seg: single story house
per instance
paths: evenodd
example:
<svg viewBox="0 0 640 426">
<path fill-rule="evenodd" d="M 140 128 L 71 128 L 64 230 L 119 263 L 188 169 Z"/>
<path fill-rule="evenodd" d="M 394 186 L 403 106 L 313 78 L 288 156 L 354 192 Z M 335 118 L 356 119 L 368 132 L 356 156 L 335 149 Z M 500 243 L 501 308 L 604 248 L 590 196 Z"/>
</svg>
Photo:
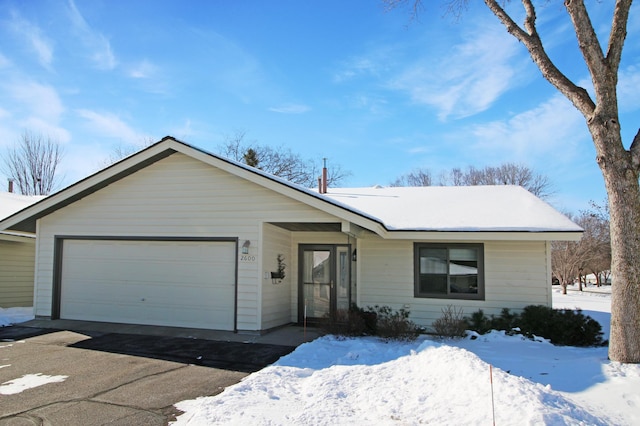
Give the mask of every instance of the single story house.
<svg viewBox="0 0 640 426">
<path fill-rule="evenodd" d="M 28 307 L 33 306 L 35 254 L 36 233 L 10 232 L 0 231 L 0 308 L 19 307 Z M 24 208 L 42 199 L 44 197 L 26 196 L 9 192 L 0 192 L 0 219 L 7 217 Z"/>
<path fill-rule="evenodd" d="M 499 313 L 502 308 L 520 309 L 529 304 L 551 305 L 550 240 L 578 240 L 583 230 L 530 192 L 515 186 L 393 188 L 307 189 L 259 170 L 201 150 L 167 136 L 163 140 L 92 175 L 1 221 L 0 230 L 37 233 L 34 314 L 39 317 L 200 328 L 259 333 L 287 324 L 316 320 L 353 304 L 363 307 L 378 305 L 409 309 L 412 321 L 428 327 L 448 304 L 470 313 L 481 308 L 488 314 Z"/>
</svg>

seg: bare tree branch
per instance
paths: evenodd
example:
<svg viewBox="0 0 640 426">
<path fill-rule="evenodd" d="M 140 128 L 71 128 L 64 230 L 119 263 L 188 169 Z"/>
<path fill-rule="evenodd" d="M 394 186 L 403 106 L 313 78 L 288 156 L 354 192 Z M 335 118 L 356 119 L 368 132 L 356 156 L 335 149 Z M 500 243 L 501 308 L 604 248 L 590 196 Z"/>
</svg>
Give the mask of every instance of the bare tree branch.
<svg viewBox="0 0 640 426">
<path fill-rule="evenodd" d="M 625 39 L 627 34 L 627 24 L 632 0 L 618 0 L 616 4 L 613 16 L 612 28 L 610 32 L 606 58 L 612 73 L 616 76 L 616 83 L 618 71 Z"/>
<path fill-rule="evenodd" d="M 14 147 L 9 149 L 4 159 L 4 166 L 3 171 L 13 180 L 19 192 L 24 195 L 48 195 L 55 189 L 58 183 L 57 168 L 62 158 L 63 154 L 58 142 L 50 138 L 25 131 L 20 140 Z"/>
<path fill-rule="evenodd" d="M 525 23 L 526 31 L 517 25 L 500 5 L 497 0 L 485 0 L 485 4 L 498 18 L 506 28 L 508 32 L 522 42 L 529 52 L 531 57 L 542 73 L 544 77 L 566 97 L 586 116 L 591 115 L 595 108 L 594 103 L 585 89 L 576 85 L 563 74 L 555 65 L 551 60 L 545 50 L 536 28 L 536 21 L 535 8 L 530 0 L 522 0 L 526 13 Z"/>
<path fill-rule="evenodd" d="M 544 199 L 552 195 L 553 191 L 549 180 L 546 176 L 536 173 L 526 165 L 511 163 L 504 163 L 496 167 L 489 166 L 479 169 L 469 165 L 466 170 L 454 168 L 448 172 L 444 172 L 440 180 L 440 185 L 445 186 L 506 185 L 515 185 L 520 186 L 537 196 Z M 434 184 L 430 170 L 416 169 L 409 173 L 401 176 L 389 185 L 393 186 L 430 186 Z"/>
<path fill-rule="evenodd" d="M 258 144 L 254 141 L 245 142 L 246 131 L 237 131 L 232 135 L 227 137 L 226 143 L 219 147 L 219 152 L 224 156 L 231 159 L 260 169 L 266 172 L 303 186 L 311 188 L 317 186 L 317 179 L 321 172 L 316 161 L 302 158 L 299 154 L 295 153 L 288 148 L 282 147 L 275 148 Z M 343 169 L 339 164 L 332 164 L 328 169 L 328 186 L 336 186 L 351 174 Z"/>
<path fill-rule="evenodd" d="M 566 0 L 565 5 L 573 24 L 577 37 L 579 48 L 582 53 L 586 63 L 592 75 L 606 73 L 606 65 L 604 59 L 604 55 L 598 39 L 592 24 L 583 0 Z"/>
<path fill-rule="evenodd" d="M 113 150 L 109 157 L 105 159 L 101 162 L 103 167 L 109 166 L 139 151 L 152 145 L 157 141 L 150 137 L 146 137 L 141 139 L 139 144 L 120 144 L 113 147 Z"/>
</svg>

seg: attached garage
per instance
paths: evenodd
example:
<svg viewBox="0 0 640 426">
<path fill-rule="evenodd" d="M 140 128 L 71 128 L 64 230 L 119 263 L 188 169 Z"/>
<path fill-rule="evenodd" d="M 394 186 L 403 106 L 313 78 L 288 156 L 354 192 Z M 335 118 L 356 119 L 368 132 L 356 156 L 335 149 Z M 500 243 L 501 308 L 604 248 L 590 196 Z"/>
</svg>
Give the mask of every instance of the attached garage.
<svg viewBox="0 0 640 426">
<path fill-rule="evenodd" d="M 236 252 L 237 240 L 203 239 L 145 239 L 68 237 L 57 239 L 56 247 L 57 267 L 57 293 L 54 297 L 54 313 L 58 308 L 59 318 L 67 319 L 228 330 L 235 330 L 236 292 Z"/>
</svg>

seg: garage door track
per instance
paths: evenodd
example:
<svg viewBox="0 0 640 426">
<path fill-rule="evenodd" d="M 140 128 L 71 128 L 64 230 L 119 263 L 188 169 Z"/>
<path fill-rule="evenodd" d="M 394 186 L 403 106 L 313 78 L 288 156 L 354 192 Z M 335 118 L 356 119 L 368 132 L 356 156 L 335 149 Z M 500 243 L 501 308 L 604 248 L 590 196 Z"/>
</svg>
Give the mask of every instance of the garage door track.
<svg viewBox="0 0 640 426">
<path fill-rule="evenodd" d="M 229 342 L 185 338 L 96 332 L 76 332 L 13 326 L 0 329 L 0 425 L 133 425 L 165 425 L 180 413 L 172 406 L 182 400 L 218 394 L 226 387 L 238 382 L 248 374 L 264 367 L 292 351 L 295 347 L 269 344 Z"/>
</svg>

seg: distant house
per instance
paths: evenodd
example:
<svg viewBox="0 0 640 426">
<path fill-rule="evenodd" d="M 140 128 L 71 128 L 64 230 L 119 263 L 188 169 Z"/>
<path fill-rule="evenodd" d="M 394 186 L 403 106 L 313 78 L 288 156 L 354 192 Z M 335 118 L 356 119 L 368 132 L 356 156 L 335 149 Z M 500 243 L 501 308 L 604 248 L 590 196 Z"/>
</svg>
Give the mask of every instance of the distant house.
<svg viewBox="0 0 640 426">
<path fill-rule="evenodd" d="M 354 304 L 361 306 L 387 305 L 394 309 L 409 308 L 413 321 L 428 327 L 448 304 L 461 307 L 467 314 L 481 308 L 488 314 L 499 313 L 502 308 L 520 309 L 529 304 L 551 305 L 550 240 L 579 240 L 582 229 L 526 190 L 514 186 L 330 189 L 326 192 L 304 188 L 245 165 L 203 151 L 167 136 L 161 141 L 81 181 L 0 222 L 0 231 L 37 233 L 37 273 L 35 279 L 35 315 L 41 317 L 258 332 L 306 319 L 313 321 Z"/>
<path fill-rule="evenodd" d="M 10 232 L 0 231 L 0 307 L 4 308 L 13 307 L 28 307 L 33 305 L 35 254 L 35 233 Z M 0 218 L 4 218 L 42 199 L 43 197 L 24 196 L 10 192 L 0 192 Z"/>
</svg>

